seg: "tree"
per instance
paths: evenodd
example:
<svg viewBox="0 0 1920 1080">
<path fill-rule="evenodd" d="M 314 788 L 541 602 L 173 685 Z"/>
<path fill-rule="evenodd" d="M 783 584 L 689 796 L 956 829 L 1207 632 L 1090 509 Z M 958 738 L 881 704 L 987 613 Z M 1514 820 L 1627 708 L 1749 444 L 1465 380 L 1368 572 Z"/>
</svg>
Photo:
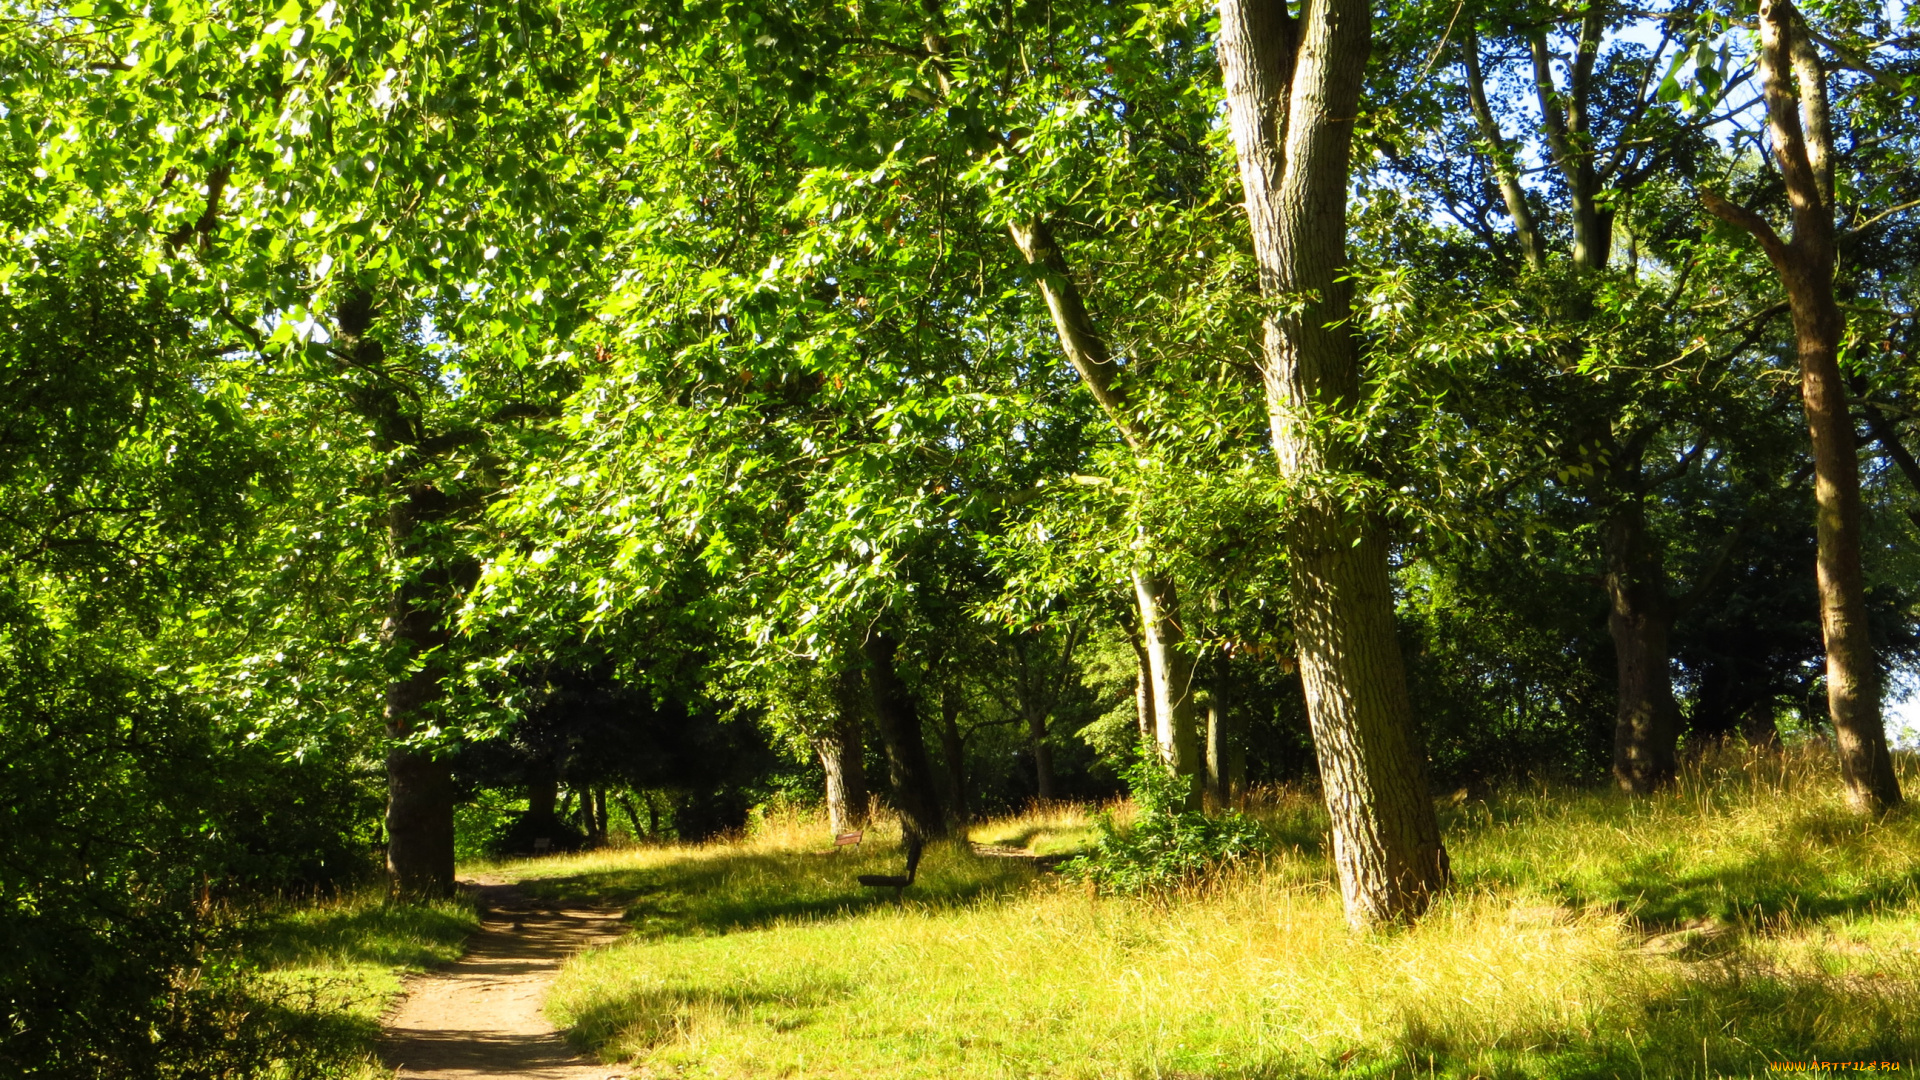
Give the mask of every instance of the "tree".
<svg viewBox="0 0 1920 1080">
<path fill-rule="evenodd" d="M 1827 661 L 1827 692 L 1848 803 L 1861 812 L 1881 812 L 1902 803 L 1880 712 L 1880 675 L 1869 634 L 1862 557 L 1862 519 L 1858 450 L 1838 354 L 1847 324 L 1834 292 L 1836 253 L 1834 166 L 1835 152 L 1826 73 L 1806 22 L 1789 0 L 1763 0 L 1759 10 L 1759 69 L 1773 154 L 1791 207 L 1792 239 L 1783 241 L 1766 217 L 1710 191 L 1702 199 L 1713 214 L 1753 235 L 1765 251 L 1786 291 L 1793 319 L 1805 416 L 1813 448 L 1818 542 L 1818 583 Z"/>
<path fill-rule="evenodd" d="M 1247 0 L 1222 0 L 1219 49 L 1229 111 L 1266 305 L 1264 382 L 1281 476 L 1288 484 L 1294 517 L 1285 538 L 1292 574 L 1294 630 L 1325 795 L 1333 823 L 1334 853 L 1349 921 L 1358 926 L 1416 918 L 1451 876 L 1429 792 L 1397 640 L 1383 523 L 1340 488 L 1359 463 L 1334 429 L 1359 406 L 1359 354 L 1350 323 L 1351 286 L 1346 280 L 1346 206 L 1353 127 L 1369 51 L 1371 11 L 1363 0 L 1311 0 L 1296 19 L 1281 6 Z"/>
</svg>

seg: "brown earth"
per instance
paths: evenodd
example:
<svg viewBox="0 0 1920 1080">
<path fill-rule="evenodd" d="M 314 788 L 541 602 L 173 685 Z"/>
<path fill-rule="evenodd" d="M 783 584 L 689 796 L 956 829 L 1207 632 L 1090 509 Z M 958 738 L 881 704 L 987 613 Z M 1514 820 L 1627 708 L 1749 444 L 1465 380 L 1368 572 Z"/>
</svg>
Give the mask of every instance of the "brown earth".
<svg viewBox="0 0 1920 1080">
<path fill-rule="evenodd" d="M 449 968 L 410 979 L 403 1000 L 388 1018 L 381 1048 L 384 1061 L 404 1080 L 605 1080 L 628 1075 L 622 1067 L 596 1064 L 577 1054 L 540 1010 L 545 993 L 565 960 L 580 949 L 612 943 L 624 931 L 619 912 L 552 906 L 530 899 L 506 882 L 482 879 L 462 883 L 480 899 L 484 916 L 481 930 L 470 939 L 465 957 Z"/>
</svg>

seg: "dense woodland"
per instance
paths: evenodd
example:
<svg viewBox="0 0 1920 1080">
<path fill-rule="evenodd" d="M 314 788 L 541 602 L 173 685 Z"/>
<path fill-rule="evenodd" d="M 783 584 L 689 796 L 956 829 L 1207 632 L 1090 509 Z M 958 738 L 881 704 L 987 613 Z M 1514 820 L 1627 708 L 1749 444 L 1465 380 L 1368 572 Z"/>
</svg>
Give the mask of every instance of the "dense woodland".
<svg viewBox="0 0 1920 1080">
<path fill-rule="evenodd" d="M 1324 797 L 1341 897 L 1356 929 L 1417 919 L 1453 873 L 1433 801 L 1533 777 L 1656 793 L 1700 749 L 1731 740 L 1829 745 L 1850 806 L 1879 815 L 1901 804 L 1884 714 L 1920 654 L 1920 322 L 1920 36 L 1911 7 L 1822 2 L 1279 0 L 638 0 L 622 3 L 10 3 L 0 24 L 0 424 L 0 942 L 6 1071 L 31 1076 L 143 1076 L 186 1065 L 209 1029 L 196 981 L 228 899 L 343 888 L 384 871 L 397 897 L 446 894 L 462 854 L 728 834 L 769 806 L 825 802 L 840 829 L 885 806 L 917 841 L 1037 800 L 1113 798 L 1152 768 L 1173 811 L 1223 813 L 1263 784 L 1303 785 Z"/>
</svg>

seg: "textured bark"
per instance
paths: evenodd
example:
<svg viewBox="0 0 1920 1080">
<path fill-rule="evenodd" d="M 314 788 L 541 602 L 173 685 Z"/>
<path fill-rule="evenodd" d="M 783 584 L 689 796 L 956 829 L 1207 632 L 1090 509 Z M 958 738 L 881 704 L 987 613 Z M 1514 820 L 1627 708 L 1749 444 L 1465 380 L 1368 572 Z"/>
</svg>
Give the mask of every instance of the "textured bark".
<svg viewBox="0 0 1920 1080">
<path fill-rule="evenodd" d="M 821 761 L 825 775 L 825 795 L 832 829 L 837 833 L 864 826 L 868 799 L 864 763 L 864 747 L 857 716 L 843 714 L 830 729 L 815 740 L 815 749 Z"/>
<path fill-rule="evenodd" d="M 1847 325 L 1834 293 L 1835 243 L 1831 136 L 1824 71 L 1801 17 L 1788 0 L 1764 0 L 1760 6 L 1760 74 L 1768 115 L 1770 140 L 1791 205 L 1792 239 L 1784 242 L 1764 217 L 1710 193 L 1703 198 L 1710 212 L 1754 235 L 1766 252 L 1788 295 L 1800 365 L 1803 404 L 1814 455 L 1818 581 L 1827 664 L 1828 713 L 1834 727 L 1848 803 L 1859 812 L 1879 812 L 1901 804 L 1880 710 L 1879 674 L 1868 633 L 1861 555 L 1862 515 L 1856 437 L 1836 356 Z"/>
<path fill-rule="evenodd" d="M 1353 123 L 1370 46 L 1370 9 L 1365 0 L 1307 0 L 1297 23 L 1282 4 L 1261 0 L 1222 0 L 1219 46 L 1229 113 L 1264 296 L 1272 313 L 1265 321 L 1264 382 L 1281 476 L 1293 485 L 1297 516 L 1286 538 L 1291 567 L 1295 633 L 1313 737 L 1332 823 L 1334 853 L 1349 922 L 1362 926 L 1415 918 L 1450 877 L 1428 788 L 1398 646 L 1383 525 L 1315 489 L 1321 475 L 1345 467 L 1315 430 L 1315 418 L 1351 410 L 1358 396 L 1359 358 L 1349 325 L 1351 287 L 1346 281 L 1346 208 Z"/>
<path fill-rule="evenodd" d="M 948 832 L 938 792 L 938 783 L 927 754 L 919 714 L 909 690 L 900 679 L 894 665 L 899 643 L 884 634 L 871 634 L 863 646 L 868 663 L 874 715 L 887 755 L 896 806 L 900 813 L 905 831 L 924 840 L 944 837 Z"/>
<path fill-rule="evenodd" d="M 1675 774 L 1680 712 L 1673 696 L 1669 639 L 1676 608 L 1668 594 L 1660 561 L 1649 537 L 1642 504 L 1637 498 L 1625 501 L 1606 521 L 1604 539 L 1607 561 L 1605 583 L 1609 601 L 1609 630 L 1615 647 L 1617 670 L 1617 707 L 1613 771 L 1618 786 L 1635 794 L 1647 794 L 1671 780 Z"/>
</svg>

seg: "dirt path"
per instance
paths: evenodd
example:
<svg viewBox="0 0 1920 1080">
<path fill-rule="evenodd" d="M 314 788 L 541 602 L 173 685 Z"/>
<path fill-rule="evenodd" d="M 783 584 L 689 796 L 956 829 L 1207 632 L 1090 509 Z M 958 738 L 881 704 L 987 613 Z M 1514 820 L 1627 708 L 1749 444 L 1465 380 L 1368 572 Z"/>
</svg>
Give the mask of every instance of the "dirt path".
<svg viewBox="0 0 1920 1080">
<path fill-rule="evenodd" d="M 564 961 L 577 950 L 614 941 L 622 930 L 618 912 L 551 907 L 524 896 L 509 883 L 484 879 L 465 883 L 479 895 L 485 914 L 481 931 L 470 939 L 467 954 L 450 968 L 410 980 L 405 998 L 388 1020 L 382 1044 L 383 1059 L 405 1080 L 604 1080 L 628 1075 L 621 1067 L 594 1064 L 577 1055 L 540 1012 L 544 994 Z"/>
</svg>

